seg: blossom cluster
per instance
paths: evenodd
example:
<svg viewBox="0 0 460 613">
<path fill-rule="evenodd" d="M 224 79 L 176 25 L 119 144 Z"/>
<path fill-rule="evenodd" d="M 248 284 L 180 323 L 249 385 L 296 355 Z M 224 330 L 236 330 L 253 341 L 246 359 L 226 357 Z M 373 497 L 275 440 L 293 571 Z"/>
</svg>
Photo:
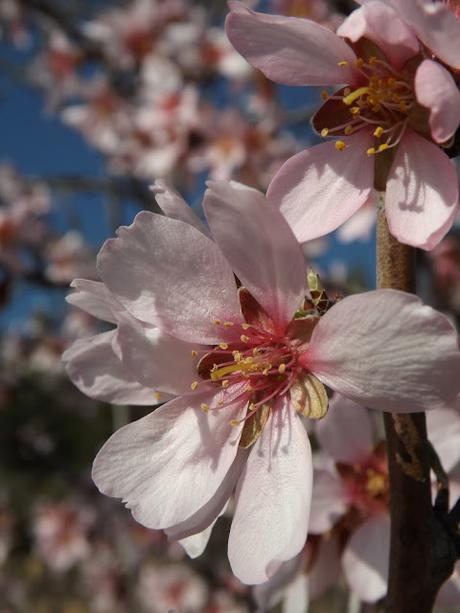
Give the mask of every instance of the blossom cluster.
<svg viewBox="0 0 460 613">
<path fill-rule="evenodd" d="M 382 412 L 406 416 L 426 412 L 428 438 L 449 482 L 451 509 L 460 495 L 460 354 L 457 331 L 460 314 L 460 247 L 456 229 L 460 185 L 455 164 L 460 123 L 460 23 L 458 1 L 366 0 L 343 13 L 323 0 L 229 1 L 225 27 L 201 3 L 183 0 L 133 0 L 97 9 L 84 7 L 78 17 L 47 3 L 29 14 L 25 4 L 10 0 L 0 3 L 0 32 L 20 53 L 35 48 L 22 78 L 42 92 L 47 110 L 75 130 L 102 156 L 110 176 L 106 187 L 110 222 L 117 235 L 103 243 L 95 263 L 81 231 L 53 229 L 56 204 L 51 182 L 24 178 L 10 165 L 0 165 L 0 306 L 7 305 L 18 282 L 30 282 L 57 292 L 72 280 L 66 315 L 35 313 L 25 329 L 2 332 L 0 394 L 0 453 L 5 455 L 6 485 L 0 487 L 0 585 L 11 608 L 30 608 L 33 593 L 49 580 L 57 586 L 43 607 L 87 606 L 96 611 L 239 613 L 281 606 L 289 613 L 305 612 L 317 598 L 328 604 L 331 591 L 372 606 L 385 597 L 388 585 L 390 542 L 390 463 L 381 421 Z M 332 283 L 314 261 L 334 230 L 344 244 L 372 236 L 377 212 L 395 241 L 420 250 L 418 273 L 422 298 L 394 289 L 365 290 L 339 261 Z M 319 86 L 321 102 L 291 110 L 282 101 L 286 86 Z M 460 597 L 459 562 L 437 596 L 437 607 L 457 607 Z M 147 209 L 128 216 L 114 193 L 121 184 Z M 120 499 L 127 508 L 96 493 L 87 467 L 94 454 L 92 481 L 105 496 Z M 206 179 L 202 206 L 195 198 Z M 433 505 L 440 487 L 433 475 Z M 193 200 L 191 207 L 174 186 Z"/>
</svg>

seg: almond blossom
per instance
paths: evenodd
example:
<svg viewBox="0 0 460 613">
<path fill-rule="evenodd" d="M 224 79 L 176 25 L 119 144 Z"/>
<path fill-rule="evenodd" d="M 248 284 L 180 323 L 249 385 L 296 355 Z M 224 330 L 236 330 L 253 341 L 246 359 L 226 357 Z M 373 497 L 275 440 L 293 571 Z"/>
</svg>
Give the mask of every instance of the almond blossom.
<svg viewBox="0 0 460 613">
<path fill-rule="evenodd" d="M 155 404 L 156 393 L 177 396 L 150 414 L 118 430 L 101 449 L 94 463 L 93 478 L 102 493 L 123 499 L 137 521 L 150 528 L 163 529 L 172 540 L 184 540 L 195 554 L 205 546 L 212 526 L 234 492 L 234 515 L 229 537 L 228 555 L 234 574 L 245 583 L 258 584 L 270 578 L 283 563 L 300 553 L 306 541 L 312 482 L 311 448 L 301 417 L 320 418 L 325 414 L 328 402 L 324 384 L 371 408 L 407 412 L 443 408 L 460 392 L 457 374 L 460 362 L 456 331 L 447 319 L 411 295 L 389 289 L 351 296 L 333 304 L 314 286 L 309 296 L 304 258 L 300 246 L 279 211 L 256 190 L 237 183 L 211 182 L 203 200 L 211 237 L 179 195 L 162 183 L 156 183 L 157 201 L 169 217 L 145 211 L 138 214 L 131 226 L 119 228 L 117 238 L 106 241 L 98 256 L 98 270 L 102 283 L 75 280 L 71 302 L 116 324 L 116 329 L 76 342 L 64 355 L 70 377 L 87 394 L 114 402 L 122 395 L 125 403 Z"/>
<path fill-rule="evenodd" d="M 438 145 L 449 146 L 460 122 L 460 93 L 452 75 L 441 63 L 425 57 L 423 48 L 413 30 L 391 6 L 377 0 L 372 0 L 353 12 L 339 27 L 336 34 L 318 24 L 306 19 L 268 15 L 251 11 L 238 2 L 230 2 L 231 12 L 226 21 L 227 34 L 238 51 L 272 80 L 289 85 L 345 85 L 332 94 L 323 91 L 324 104 L 313 118 L 313 127 L 323 137 L 334 137 L 334 142 L 321 144 L 296 154 L 283 165 L 269 186 L 268 199 L 280 208 L 301 242 L 332 232 L 368 201 L 374 186 L 383 191 L 386 182 L 385 211 L 391 233 L 401 242 L 425 249 L 432 249 L 448 231 L 457 212 L 458 182 L 454 166 Z"/>
</svg>

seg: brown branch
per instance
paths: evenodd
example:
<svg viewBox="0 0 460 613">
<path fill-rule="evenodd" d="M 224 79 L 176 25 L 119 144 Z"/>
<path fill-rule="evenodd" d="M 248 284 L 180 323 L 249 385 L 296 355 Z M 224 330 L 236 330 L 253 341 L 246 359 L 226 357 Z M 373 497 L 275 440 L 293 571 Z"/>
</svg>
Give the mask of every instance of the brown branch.
<svg viewBox="0 0 460 613">
<path fill-rule="evenodd" d="M 424 413 L 400 414 L 384 413 L 384 419 L 387 442 L 390 482 L 391 539 L 388 590 L 385 606 L 386 613 L 431 613 L 437 592 L 446 579 L 451 575 L 456 559 L 455 544 L 448 524 L 445 503 L 434 509 L 431 500 L 430 469 L 433 463 L 428 440 Z M 391 288 L 415 293 L 415 250 L 398 242 L 389 232 L 383 208 L 378 213 L 377 244 L 377 287 Z"/>
</svg>

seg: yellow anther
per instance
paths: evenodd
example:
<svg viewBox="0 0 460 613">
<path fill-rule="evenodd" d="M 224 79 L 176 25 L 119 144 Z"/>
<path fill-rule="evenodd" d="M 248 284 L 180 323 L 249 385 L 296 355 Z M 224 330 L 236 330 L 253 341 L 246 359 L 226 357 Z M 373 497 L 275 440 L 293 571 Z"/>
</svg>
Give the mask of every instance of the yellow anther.
<svg viewBox="0 0 460 613">
<path fill-rule="evenodd" d="M 241 360 L 242 356 L 240 352 L 238 351 L 233 351 L 232 354 L 235 362 L 239 362 Z"/>
<path fill-rule="evenodd" d="M 384 132 L 384 131 L 383 127 L 379 126 L 374 130 L 373 134 L 375 137 L 380 138 Z"/>
<path fill-rule="evenodd" d="M 240 421 L 236 419 L 231 419 L 233 420 L 230 420 L 229 424 L 233 427 L 235 427 L 239 425 L 240 423 Z"/>
<path fill-rule="evenodd" d="M 153 396 L 156 401 L 159 401 L 161 397 L 161 394 L 158 392 L 154 392 Z"/>
<path fill-rule="evenodd" d="M 195 381 L 191 383 L 191 386 L 190 386 L 193 391 L 197 389 L 198 385 L 198 381 Z"/>
<path fill-rule="evenodd" d="M 328 136 L 329 132 L 329 129 L 327 128 L 323 128 L 320 133 L 322 137 L 324 137 Z"/>
<path fill-rule="evenodd" d="M 372 148 L 367 149 L 367 155 L 370 156 L 376 154 L 376 151 L 374 147 L 370 147 Z"/>
<path fill-rule="evenodd" d="M 352 134 L 353 130 L 353 127 L 349 124 L 345 127 L 344 131 L 345 135 L 349 135 Z"/>
<path fill-rule="evenodd" d="M 225 328 L 229 328 L 233 326 L 234 324 L 233 322 L 227 321 L 229 322 L 224 322 L 223 325 Z"/>
<path fill-rule="evenodd" d="M 241 326 L 243 330 L 248 330 L 251 326 L 251 325 L 247 323 L 243 323 Z"/>
<path fill-rule="evenodd" d="M 344 141 L 340 140 L 339 140 L 335 142 L 335 146 L 336 150 L 341 151 L 342 151 L 346 148 L 346 144 Z"/>
<path fill-rule="evenodd" d="M 376 56 L 372 56 L 368 61 L 369 65 L 373 66 L 374 65 L 377 63 L 378 59 Z"/>
<path fill-rule="evenodd" d="M 195 350 L 192 350 L 191 353 L 192 357 L 196 357 L 198 354 L 199 353 Z"/>
<path fill-rule="evenodd" d="M 280 374 L 284 374 L 286 371 L 286 365 L 285 363 L 281 363 L 278 367 L 278 370 Z"/>
<path fill-rule="evenodd" d="M 378 148 L 378 152 L 381 152 L 389 148 L 389 145 L 386 143 L 381 144 Z"/>
<path fill-rule="evenodd" d="M 201 410 L 205 412 L 209 412 L 210 408 L 208 404 L 204 403 L 201 403 L 200 406 Z"/>
<path fill-rule="evenodd" d="M 324 89 L 321 93 L 321 97 L 323 101 L 327 101 L 329 98 L 329 93 L 325 90 Z"/>
<path fill-rule="evenodd" d="M 247 335 L 242 335 L 241 334 L 240 339 L 243 343 L 248 343 L 250 339 L 249 338 Z"/>
<path fill-rule="evenodd" d="M 224 379 L 221 384 L 223 388 L 227 388 L 229 386 L 230 382 L 228 379 Z"/>
<path fill-rule="evenodd" d="M 357 115 L 359 114 L 361 110 L 360 107 L 356 106 L 352 107 L 351 106 L 350 113 L 353 115 Z"/>
<path fill-rule="evenodd" d="M 221 320 L 217 319 L 216 318 L 213 322 L 213 324 L 217 326 L 221 325 Z"/>
<path fill-rule="evenodd" d="M 226 343 L 220 343 L 219 346 L 219 348 L 223 350 L 227 350 L 228 348 L 228 344 Z"/>
<path fill-rule="evenodd" d="M 348 65 L 348 61 L 344 60 L 339 62 L 338 63 L 337 65 L 341 67 L 347 67 Z"/>
<path fill-rule="evenodd" d="M 364 60 L 362 58 L 358 58 L 355 65 L 356 65 L 357 68 L 362 68 L 364 64 Z"/>
<path fill-rule="evenodd" d="M 366 86 L 364 86 L 355 90 L 349 94 L 344 97 L 343 100 L 344 104 L 349 105 L 351 105 L 356 99 L 369 92 L 370 88 Z"/>
</svg>

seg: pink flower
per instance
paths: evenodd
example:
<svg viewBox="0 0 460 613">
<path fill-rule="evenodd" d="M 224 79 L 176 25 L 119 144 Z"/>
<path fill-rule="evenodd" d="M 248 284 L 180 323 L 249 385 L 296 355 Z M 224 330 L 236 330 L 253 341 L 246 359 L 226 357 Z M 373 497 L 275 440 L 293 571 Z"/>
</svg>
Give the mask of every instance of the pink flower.
<svg viewBox="0 0 460 613">
<path fill-rule="evenodd" d="M 347 297 L 325 312 L 307 298 L 305 262 L 299 245 L 283 217 L 258 191 L 236 183 L 212 182 L 203 201 L 213 241 L 178 194 L 157 183 L 157 200 L 170 217 L 144 211 L 138 214 L 131 226 L 119 228 L 118 237 L 107 241 L 98 256 L 98 270 L 103 283 L 75 282 L 74 303 L 117 324 L 117 329 L 75 344 L 63 355 L 71 378 L 87 394 L 112 400 L 124 390 L 124 401 L 129 403 L 130 389 L 123 387 L 124 381 L 137 382 L 146 395 L 154 390 L 179 396 L 143 418 L 120 429 L 105 444 L 95 460 L 93 478 L 103 494 L 122 498 L 137 521 L 148 527 L 164 530 L 172 540 L 191 538 L 194 552 L 205 544 L 210 528 L 235 491 L 235 511 L 229 538 L 229 558 L 234 574 L 245 583 L 257 584 L 266 581 L 282 563 L 298 554 L 305 544 L 311 495 L 311 450 L 301 416 L 322 417 L 328 406 L 323 383 L 373 408 L 408 412 L 443 407 L 460 392 L 457 376 L 460 360 L 456 332 L 448 320 L 410 295 L 388 289 Z M 132 387 L 134 402 L 140 388 Z"/>
<path fill-rule="evenodd" d="M 438 62 L 423 58 L 419 41 L 411 29 L 391 6 L 374 0 L 353 12 L 338 29 L 339 36 L 318 24 L 305 19 L 267 15 L 251 11 L 238 2 L 230 2 L 232 11 L 227 19 L 227 33 L 232 43 L 250 62 L 272 80 L 291 85 L 348 85 L 331 96 L 324 92 L 325 103 L 313 119 L 313 127 L 323 136 L 340 137 L 335 142 L 318 145 L 295 155 L 286 162 L 275 176 L 268 190 L 268 199 L 279 207 L 301 242 L 332 232 L 366 203 L 374 186 L 375 172 L 386 177 L 385 209 L 390 231 L 401 242 L 430 250 L 441 240 L 452 224 L 458 204 L 458 182 L 454 166 L 438 145 L 446 143 L 452 138 L 460 123 L 460 93 L 451 74 Z M 306 192 L 311 197 L 305 202 Z"/>
</svg>

